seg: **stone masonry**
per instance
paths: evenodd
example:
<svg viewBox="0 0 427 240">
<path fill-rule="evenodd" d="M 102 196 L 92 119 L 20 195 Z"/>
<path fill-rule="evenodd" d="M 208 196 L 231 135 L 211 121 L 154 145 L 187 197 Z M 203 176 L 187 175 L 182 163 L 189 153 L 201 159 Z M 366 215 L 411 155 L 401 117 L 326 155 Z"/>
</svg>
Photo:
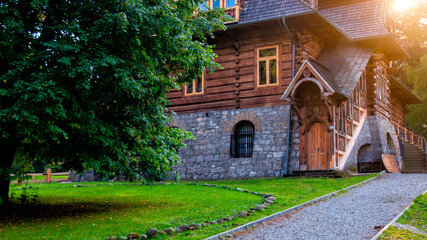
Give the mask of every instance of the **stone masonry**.
<svg viewBox="0 0 427 240">
<path fill-rule="evenodd" d="M 257 108 L 213 111 L 187 114 L 178 114 L 172 124 L 191 132 L 196 138 L 196 140 L 186 140 L 187 148 L 179 149 L 179 154 L 182 159 L 182 164 L 173 169 L 179 173 L 182 179 L 191 180 L 239 179 L 243 178 L 266 177 L 278 177 L 280 173 L 281 163 L 285 159 L 289 110 L 291 108 L 287 105 L 281 106 L 270 106 Z M 245 157 L 235 158 L 230 155 L 230 137 L 237 123 L 244 120 L 253 122 L 255 129 L 253 154 L 252 157 Z M 299 152 L 294 150 L 290 151 L 291 158 L 299 158 Z M 295 144 L 299 149 L 299 142 L 293 138 L 292 140 Z M 299 140 L 299 135 L 295 137 Z M 285 165 L 282 169 L 284 173 Z"/>
<path fill-rule="evenodd" d="M 401 170 L 403 168 L 402 159 L 400 155 L 400 151 L 398 139 L 394 126 L 387 119 L 375 115 L 373 116 L 368 116 L 351 152 L 343 169 L 354 172 L 357 171 L 357 161 L 366 162 L 370 162 L 381 161 L 382 155 L 383 153 L 388 154 L 394 154 Z M 391 138 L 391 142 L 387 142 L 387 134 Z"/>
</svg>

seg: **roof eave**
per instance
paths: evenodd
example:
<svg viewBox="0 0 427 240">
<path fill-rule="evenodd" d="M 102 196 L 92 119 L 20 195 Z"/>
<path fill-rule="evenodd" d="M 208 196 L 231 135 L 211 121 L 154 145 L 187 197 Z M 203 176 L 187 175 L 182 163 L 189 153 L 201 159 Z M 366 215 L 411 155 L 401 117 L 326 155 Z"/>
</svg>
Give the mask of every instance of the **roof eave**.
<svg viewBox="0 0 427 240">
<path fill-rule="evenodd" d="M 267 22 L 275 20 L 279 20 L 284 17 L 286 18 L 290 18 L 300 16 L 313 14 L 316 12 L 304 12 L 306 13 L 301 13 L 289 15 L 284 16 L 282 15 L 278 15 L 274 17 L 269 18 L 255 21 L 243 23 L 239 23 L 239 21 L 230 24 L 228 25 L 227 23 L 227 28 L 230 29 L 246 26 Z"/>
<path fill-rule="evenodd" d="M 392 75 L 390 75 L 390 79 L 394 82 L 403 90 L 412 98 L 412 101 L 404 101 L 406 102 L 405 105 L 416 104 L 421 104 L 422 102 L 421 98 L 410 90 L 410 88 L 404 84 L 394 76 Z"/>
</svg>

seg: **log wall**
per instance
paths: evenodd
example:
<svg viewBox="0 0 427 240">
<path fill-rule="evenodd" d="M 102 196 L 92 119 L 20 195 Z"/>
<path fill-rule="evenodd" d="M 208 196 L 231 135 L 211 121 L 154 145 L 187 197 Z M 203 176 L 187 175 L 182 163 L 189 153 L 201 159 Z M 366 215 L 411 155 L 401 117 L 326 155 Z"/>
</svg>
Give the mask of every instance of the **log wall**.
<svg viewBox="0 0 427 240">
<path fill-rule="evenodd" d="M 213 43 L 215 46 L 214 50 L 218 57 L 214 60 L 220 64 L 223 69 L 217 69 L 214 73 L 205 73 L 205 85 L 204 94 L 189 96 L 184 96 L 183 91 L 172 91 L 166 94 L 171 104 L 168 109 L 178 113 L 185 113 L 207 111 L 225 109 L 237 109 L 279 105 L 286 104 L 280 99 L 291 81 L 292 69 L 292 46 L 288 33 L 276 22 L 272 22 L 261 27 L 251 26 L 244 28 L 227 30 L 226 32 L 218 33 Z M 279 68 L 278 85 L 258 87 L 256 81 L 257 66 L 256 58 L 257 48 L 265 47 L 278 45 L 279 57 Z M 290 29 L 297 34 L 294 35 L 299 37 L 296 52 L 296 60 L 295 71 L 299 69 L 301 61 L 305 53 L 305 49 L 310 48 L 310 56 L 317 57 L 320 52 L 323 45 L 319 40 L 308 37 L 307 31 L 303 31 L 299 32 L 294 29 Z M 238 42 L 237 46 L 232 42 Z"/>
</svg>

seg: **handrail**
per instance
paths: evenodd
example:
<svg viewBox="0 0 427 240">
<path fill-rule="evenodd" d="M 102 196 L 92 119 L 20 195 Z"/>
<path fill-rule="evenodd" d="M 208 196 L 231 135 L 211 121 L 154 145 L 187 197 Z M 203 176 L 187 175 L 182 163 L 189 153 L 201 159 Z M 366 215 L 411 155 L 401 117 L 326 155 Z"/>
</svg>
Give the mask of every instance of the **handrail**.
<svg viewBox="0 0 427 240">
<path fill-rule="evenodd" d="M 390 122 L 394 125 L 395 125 L 398 137 L 402 138 L 400 129 L 403 129 L 404 136 L 403 137 L 404 140 L 411 143 L 411 144 L 415 145 L 419 148 L 426 152 L 427 142 L 424 136 L 420 133 L 408 127 L 402 125 L 393 121 Z M 414 137 L 417 138 L 418 138 L 422 141 L 415 142 L 414 140 Z M 410 140 L 408 137 L 408 132 L 410 135 Z"/>
</svg>

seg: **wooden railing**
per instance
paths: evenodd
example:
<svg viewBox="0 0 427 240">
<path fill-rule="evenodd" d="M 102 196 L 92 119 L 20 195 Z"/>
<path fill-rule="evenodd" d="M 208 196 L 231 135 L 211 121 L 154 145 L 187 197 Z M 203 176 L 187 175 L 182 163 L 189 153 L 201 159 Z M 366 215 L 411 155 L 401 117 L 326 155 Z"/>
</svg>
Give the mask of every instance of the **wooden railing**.
<svg viewBox="0 0 427 240">
<path fill-rule="evenodd" d="M 61 182 L 69 180 L 68 179 L 69 172 L 52 173 L 51 170 L 52 169 L 47 169 L 46 173 L 30 173 L 24 174 L 24 178 L 27 177 L 31 177 L 31 181 L 27 181 L 22 179 L 21 180 L 19 174 L 14 182 L 13 180 L 12 183 L 16 183 L 19 185 L 24 182 L 25 183 L 41 183 L 45 182 L 46 183 L 50 183 L 53 181 Z M 45 177 L 44 180 L 35 180 L 36 176 L 43 176 Z M 52 176 L 65 176 L 62 178 L 52 178 Z M 9 176 L 14 177 L 15 177 L 14 173 Z"/>
<path fill-rule="evenodd" d="M 414 130 L 411 129 L 397 123 L 393 121 L 390 122 L 395 126 L 398 137 L 405 140 L 407 142 L 411 143 L 411 144 L 416 146 L 424 151 L 426 150 L 426 141 L 424 137 L 419 133 Z"/>
</svg>

